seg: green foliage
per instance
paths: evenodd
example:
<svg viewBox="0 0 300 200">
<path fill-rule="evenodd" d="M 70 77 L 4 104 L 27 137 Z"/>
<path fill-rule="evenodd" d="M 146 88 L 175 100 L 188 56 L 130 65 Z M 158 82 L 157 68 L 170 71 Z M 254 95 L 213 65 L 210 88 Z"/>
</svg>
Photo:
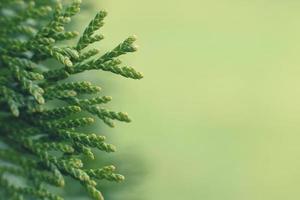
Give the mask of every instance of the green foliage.
<svg viewBox="0 0 300 200">
<path fill-rule="evenodd" d="M 49 185 L 60 187 L 65 185 L 65 176 L 69 176 L 78 181 L 85 187 L 91 198 L 98 200 L 103 199 L 100 188 L 97 188 L 97 181 L 106 180 L 118 182 L 125 180 L 123 176 L 115 173 L 115 166 L 104 166 L 98 169 L 88 169 L 84 167 L 82 158 L 94 159 L 94 149 L 106 152 L 113 152 L 117 149 L 113 145 L 105 143 L 105 136 L 85 132 L 85 127 L 94 123 L 96 116 L 109 126 L 114 127 L 113 119 L 130 123 L 130 119 L 126 113 L 112 111 L 105 109 L 100 105 L 110 102 L 112 98 L 107 96 L 98 96 L 101 88 L 87 81 L 76 81 L 70 82 L 68 79 L 71 75 L 81 73 L 88 70 L 98 70 L 109 71 L 127 78 L 142 79 L 142 74 L 127 66 L 119 66 L 123 63 L 117 58 L 124 54 L 136 51 L 135 37 L 130 37 L 113 49 L 102 56 L 98 56 L 99 51 L 95 49 L 86 49 L 90 44 L 102 40 L 103 36 L 96 32 L 102 27 L 106 12 L 100 11 L 90 23 L 74 46 L 64 46 L 63 41 L 76 38 L 79 34 L 75 31 L 66 31 L 65 26 L 71 21 L 71 17 L 80 11 L 80 0 L 75 0 L 69 5 L 64 6 L 58 1 L 50 1 L 1 0 L 0 5 L 0 27 L 6 27 L 0 30 L 0 104 L 0 191 L 1 199 L 40 199 L 59 200 L 64 199 L 51 191 Z M 57 62 L 55 68 L 45 61 L 53 59 Z M 59 101 L 62 106 L 53 108 L 54 101 Z"/>
</svg>

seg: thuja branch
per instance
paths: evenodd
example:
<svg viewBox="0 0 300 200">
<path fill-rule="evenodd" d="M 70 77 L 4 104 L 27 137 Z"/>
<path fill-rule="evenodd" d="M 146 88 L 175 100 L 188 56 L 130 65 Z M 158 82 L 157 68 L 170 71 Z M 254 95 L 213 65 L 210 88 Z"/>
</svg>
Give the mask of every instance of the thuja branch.
<svg viewBox="0 0 300 200">
<path fill-rule="evenodd" d="M 135 37 L 130 37 L 126 39 L 109 52 L 99 55 L 99 49 L 87 49 L 90 45 L 103 39 L 103 35 L 98 32 L 103 25 L 107 13 L 103 11 L 98 12 L 81 35 L 73 45 L 64 46 L 62 42 L 66 40 L 76 39 L 80 34 L 75 31 L 65 30 L 65 26 L 71 22 L 71 18 L 80 11 L 81 0 L 73 0 L 69 5 L 63 6 L 61 2 L 49 0 L 41 1 L 9 0 L 1 0 L 0 5 L 0 63 L 0 180 L 0 195 L 8 199 L 38 199 L 63 200 L 60 196 L 48 190 L 48 185 L 63 187 L 66 183 L 64 177 L 68 176 L 81 183 L 92 199 L 102 200 L 101 188 L 97 187 L 97 182 L 104 180 L 119 182 L 125 180 L 123 176 L 115 173 L 115 166 L 103 166 L 97 169 L 87 169 L 81 159 L 85 157 L 95 159 L 94 151 L 113 152 L 117 149 L 114 146 L 105 142 L 105 137 L 97 134 L 84 131 L 84 127 L 94 124 L 96 117 L 113 128 L 115 120 L 125 122 L 131 121 L 126 113 L 113 111 L 105 109 L 102 105 L 111 101 L 112 97 L 99 95 L 101 88 L 88 81 L 68 81 L 69 76 L 91 70 L 107 71 L 130 79 L 141 79 L 144 75 L 127 66 L 123 66 L 119 56 L 138 50 L 134 44 Z M 25 180 L 25 184 L 18 184 L 10 180 L 12 176 Z M 60 101 L 62 106 L 51 107 L 53 100 Z M 49 65 L 48 59 L 56 62 L 55 67 Z"/>
</svg>

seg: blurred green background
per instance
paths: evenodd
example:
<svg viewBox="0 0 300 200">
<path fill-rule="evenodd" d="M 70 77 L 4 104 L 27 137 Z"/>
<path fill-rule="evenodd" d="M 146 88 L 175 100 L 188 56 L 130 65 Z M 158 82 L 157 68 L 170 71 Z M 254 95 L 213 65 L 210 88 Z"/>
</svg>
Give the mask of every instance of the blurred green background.
<svg viewBox="0 0 300 200">
<path fill-rule="evenodd" d="M 169 200 L 195 199 L 212 200 L 289 200 L 300 199 L 300 55 L 300 1 L 290 0 L 281 1 L 277 0 L 192 0 L 180 1 L 102 0 L 96 1 L 88 0 L 84 2 L 94 5 L 90 9 L 83 11 L 89 15 L 77 18 L 84 25 L 95 15 L 96 9 L 106 9 L 109 14 L 102 32 L 107 38 L 98 45 L 104 51 L 115 46 L 130 34 L 137 34 L 140 48 L 138 53 L 124 57 L 125 62 L 146 74 L 142 81 L 127 80 L 105 72 L 91 72 L 85 74 L 86 78 L 103 84 L 104 93 L 114 97 L 110 109 L 128 111 L 133 120 L 131 124 L 118 124 L 115 129 L 104 128 L 103 130 L 118 148 L 118 153 L 108 156 L 113 160 L 121 160 L 125 164 L 118 165 L 121 171 L 128 165 L 133 172 L 143 171 L 141 178 L 136 184 L 115 194 L 114 199 Z M 127 160 L 126 154 L 139 158 L 135 161 Z"/>
</svg>

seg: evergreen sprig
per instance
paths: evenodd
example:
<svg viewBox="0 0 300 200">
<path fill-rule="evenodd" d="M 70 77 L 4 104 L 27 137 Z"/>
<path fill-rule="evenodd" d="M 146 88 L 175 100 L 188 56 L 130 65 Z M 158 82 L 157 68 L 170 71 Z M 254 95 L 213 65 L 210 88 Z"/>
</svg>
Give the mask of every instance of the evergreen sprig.
<svg viewBox="0 0 300 200">
<path fill-rule="evenodd" d="M 94 123 L 96 116 L 109 126 L 114 126 L 113 120 L 127 122 L 131 121 L 126 113 L 107 110 L 101 106 L 113 99 L 108 96 L 98 96 L 101 88 L 87 81 L 68 81 L 69 76 L 91 70 L 99 70 L 108 71 L 127 78 L 142 79 L 142 74 L 127 66 L 121 66 L 121 61 L 117 58 L 124 54 L 136 51 L 138 47 L 134 46 L 135 37 L 130 37 L 124 41 L 112 50 L 98 57 L 99 49 L 86 49 L 90 44 L 102 40 L 103 36 L 97 32 L 103 25 L 103 21 L 107 13 L 101 10 L 89 24 L 74 46 L 64 46 L 63 41 L 76 38 L 79 34 L 78 32 L 65 30 L 65 26 L 71 21 L 71 17 L 77 14 L 80 10 L 81 0 L 74 0 L 68 5 L 63 6 L 62 2 L 49 0 L 41 1 L 13 0 L 1 0 L 0 5 L 0 24 L 2 28 L 0 32 L 0 160 L 0 191 L 1 199 L 10 199 L 14 200 L 33 199 L 63 200 L 62 197 L 50 191 L 46 185 L 62 187 L 66 184 L 64 177 L 68 176 L 80 182 L 86 189 L 91 198 L 98 200 L 102 200 L 103 196 L 97 186 L 97 181 L 106 180 L 119 182 L 124 180 L 123 176 L 115 173 L 115 166 L 107 166 L 97 169 L 91 169 L 85 168 L 81 158 L 86 157 L 94 160 L 94 149 L 106 152 L 112 152 L 116 150 L 115 146 L 106 143 L 104 136 L 85 132 L 83 128 Z M 46 60 L 56 60 L 56 66 L 52 68 Z M 12 176 L 24 181 L 19 183 L 11 180 Z M 62 104 L 53 104 L 52 100 L 60 101 Z"/>
</svg>

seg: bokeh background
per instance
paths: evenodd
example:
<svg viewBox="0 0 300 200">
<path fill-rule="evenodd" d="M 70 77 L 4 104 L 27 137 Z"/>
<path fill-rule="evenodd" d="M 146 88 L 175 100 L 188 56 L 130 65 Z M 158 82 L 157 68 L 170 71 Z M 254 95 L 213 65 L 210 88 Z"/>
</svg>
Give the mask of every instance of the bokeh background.
<svg viewBox="0 0 300 200">
<path fill-rule="evenodd" d="M 134 122 L 130 124 L 119 124 L 112 130 L 101 125 L 102 131 L 108 134 L 108 139 L 118 146 L 118 152 L 108 156 L 112 161 L 119 162 L 119 168 L 126 176 L 128 181 L 113 188 L 110 199 L 171 200 L 191 199 L 216 200 L 291 200 L 300 199 L 300 40 L 300 1 L 288 0 L 283 1 L 275 0 L 188 0 L 184 1 L 158 0 L 147 1 L 135 0 L 85 0 L 87 7 L 83 11 L 84 15 L 77 17 L 77 26 L 82 27 L 95 15 L 97 9 L 105 9 L 110 13 L 102 30 L 107 39 L 98 44 L 104 51 L 110 49 L 128 36 L 134 34 L 138 35 L 139 52 L 123 58 L 127 64 L 145 73 L 145 78 L 140 81 L 127 80 L 105 72 L 91 72 L 84 75 L 87 79 L 103 84 L 104 93 L 114 97 L 110 108 L 129 112 Z"/>
</svg>

